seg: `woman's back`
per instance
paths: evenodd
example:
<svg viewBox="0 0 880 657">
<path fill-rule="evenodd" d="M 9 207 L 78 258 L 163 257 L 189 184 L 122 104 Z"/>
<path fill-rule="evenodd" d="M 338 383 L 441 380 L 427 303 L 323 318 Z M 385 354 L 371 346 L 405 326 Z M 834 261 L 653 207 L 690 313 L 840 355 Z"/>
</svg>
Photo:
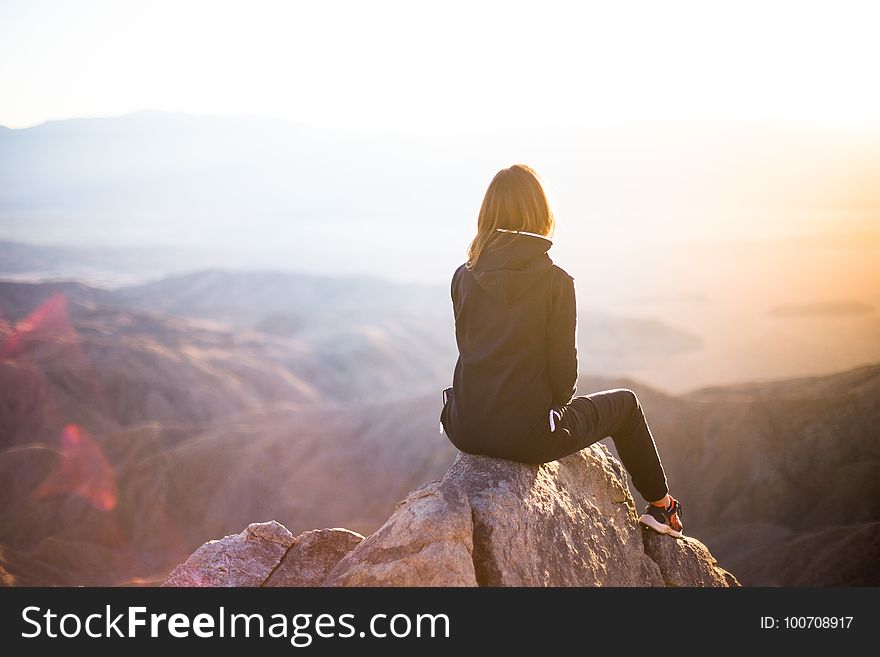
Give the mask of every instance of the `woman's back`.
<svg viewBox="0 0 880 657">
<path fill-rule="evenodd" d="M 574 393 L 577 374 L 577 358 L 575 342 L 576 312 L 573 280 L 564 270 L 553 264 L 547 252 L 552 243 L 548 238 L 528 233 L 503 231 L 484 249 L 472 269 L 463 264 L 454 272 L 451 289 L 459 354 L 453 377 L 453 398 L 446 425 L 449 438 L 462 451 L 514 458 L 526 452 L 525 445 L 549 431 L 548 414 L 551 407 L 566 405 Z"/>
<path fill-rule="evenodd" d="M 518 163 L 497 173 L 486 192 L 477 221 L 477 234 L 468 249 L 468 261 L 454 271 L 451 289 L 459 354 L 451 388 L 444 389 L 444 403 L 440 418 L 450 440 L 463 451 L 532 463 L 543 463 L 568 456 L 610 435 L 636 489 L 649 503 L 639 521 L 655 531 L 681 537 L 681 504 L 669 495 L 665 473 L 638 398 L 631 389 L 617 388 L 575 397 L 577 372 L 575 283 L 570 275 L 552 263 L 548 253 L 556 223 L 540 179 L 532 168 Z"/>
</svg>

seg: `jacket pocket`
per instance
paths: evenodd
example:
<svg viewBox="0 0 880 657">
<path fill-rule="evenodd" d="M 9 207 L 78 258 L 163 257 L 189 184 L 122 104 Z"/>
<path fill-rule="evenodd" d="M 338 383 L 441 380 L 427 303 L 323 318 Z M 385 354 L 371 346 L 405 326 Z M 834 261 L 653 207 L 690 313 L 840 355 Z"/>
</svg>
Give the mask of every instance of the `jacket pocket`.
<svg viewBox="0 0 880 657">
<path fill-rule="evenodd" d="M 448 403 L 452 396 L 453 387 L 452 386 L 442 389 L 442 409 L 440 415 L 439 433 L 445 433 L 444 426 L 447 416 Z"/>
</svg>

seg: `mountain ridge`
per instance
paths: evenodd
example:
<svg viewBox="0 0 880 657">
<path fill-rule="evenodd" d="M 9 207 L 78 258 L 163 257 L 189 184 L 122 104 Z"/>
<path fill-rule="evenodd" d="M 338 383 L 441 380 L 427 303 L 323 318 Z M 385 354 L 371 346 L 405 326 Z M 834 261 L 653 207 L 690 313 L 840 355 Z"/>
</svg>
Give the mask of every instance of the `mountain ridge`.
<svg viewBox="0 0 880 657">
<path fill-rule="evenodd" d="M 453 360 L 427 342 L 418 322 L 379 324 L 351 314 L 341 325 L 272 325 L 270 330 L 219 327 L 206 320 L 167 315 L 145 301 L 141 308 L 127 307 L 109 292 L 79 285 L 26 284 L 4 281 L 0 283 L 0 385 L 5 393 L 0 413 L 0 557 L 12 581 L 51 584 L 106 584 L 148 579 L 155 582 L 206 539 L 234 531 L 266 513 L 297 533 L 336 522 L 367 535 L 387 519 L 395 502 L 424 481 L 443 476 L 455 452 L 437 429 L 441 384 L 448 378 Z M 732 568 L 744 585 L 878 583 L 875 554 L 878 491 L 876 436 L 880 369 L 871 366 L 822 376 L 758 383 L 728 392 L 718 387 L 687 396 L 672 395 L 629 378 L 581 376 L 578 395 L 615 386 L 635 389 L 648 415 L 674 493 L 687 504 L 689 529 L 710 541 L 714 554 Z M 110 471 L 95 470 L 97 494 L 86 498 L 60 486 L 57 472 L 74 472 L 66 460 L 91 458 L 103 452 Z M 803 495 L 814 497 L 828 522 L 827 532 L 800 523 Z M 116 506 L 111 512 L 92 505 L 103 505 L 109 483 L 116 483 Z M 746 519 L 729 502 L 732 489 L 751 511 Z M 846 558 L 847 570 L 820 567 L 837 557 Z M 808 544 L 819 561 L 798 555 L 797 546 Z M 62 443 L 80 435 L 80 456 Z M 597 355 L 591 352 L 584 365 L 593 369 Z"/>
</svg>

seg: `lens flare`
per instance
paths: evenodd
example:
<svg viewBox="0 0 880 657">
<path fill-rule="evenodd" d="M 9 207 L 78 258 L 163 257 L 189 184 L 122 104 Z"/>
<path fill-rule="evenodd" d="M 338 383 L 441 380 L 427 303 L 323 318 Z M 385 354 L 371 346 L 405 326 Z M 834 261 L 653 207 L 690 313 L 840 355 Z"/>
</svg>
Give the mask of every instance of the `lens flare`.
<svg viewBox="0 0 880 657">
<path fill-rule="evenodd" d="M 38 335 L 67 336 L 75 333 L 69 318 L 67 298 L 62 292 L 55 292 L 44 301 L 28 315 L 15 324 L 15 329 L 0 345 L 0 357 L 11 357 L 20 355 L 27 349 L 28 339 Z"/>
<path fill-rule="evenodd" d="M 116 507 L 118 497 L 116 480 L 110 463 L 100 446 L 85 429 L 75 424 L 67 424 L 61 432 L 61 462 L 32 493 L 34 500 L 59 495 L 75 495 L 81 497 L 98 510 L 111 511 Z"/>
</svg>

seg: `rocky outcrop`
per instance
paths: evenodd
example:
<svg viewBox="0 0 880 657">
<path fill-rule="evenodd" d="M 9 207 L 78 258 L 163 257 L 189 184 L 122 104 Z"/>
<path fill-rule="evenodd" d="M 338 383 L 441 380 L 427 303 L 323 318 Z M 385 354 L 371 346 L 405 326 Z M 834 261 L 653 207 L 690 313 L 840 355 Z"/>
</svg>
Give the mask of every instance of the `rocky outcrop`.
<svg viewBox="0 0 880 657">
<path fill-rule="evenodd" d="M 634 503 L 627 487 L 625 471 L 603 445 L 595 445 L 558 461 L 541 465 L 527 465 L 494 458 L 459 454 L 443 480 L 420 486 L 397 505 L 388 521 L 363 541 L 359 535 L 339 529 L 308 532 L 294 538 L 278 523 L 253 524 L 242 534 L 207 543 L 171 573 L 165 585 L 188 586 L 312 586 L 739 586 L 735 577 L 720 567 L 704 545 L 694 538 L 673 539 L 639 526 Z"/>
<path fill-rule="evenodd" d="M 294 541 L 294 537 L 283 525 L 273 522 L 251 524 L 243 532 L 205 543 L 182 564 L 173 570 L 164 584 L 168 586 L 211 587 L 260 586 L 279 564 Z"/>
<path fill-rule="evenodd" d="M 181 587 L 239 586 L 244 587 L 266 586 L 300 587 L 321 585 L 330 570 L 363 540 L 363 536 L 346 529 L 325 529 L 306 532 L 295 538 L 282 524 L 272 521 L 264 523 L 254 523 L 241 533 L 205 543 L 182 564 L 173 570 L 163 585 Z"/>
<path fill-rule="evenodd" d="M 632 586 L 661 585 L 663 581 L 657 566 L 645 553 L 622 468 L 603 447 L 583 450 L 562 460 L 539 466 L 528 466 L 486 457 L 459 456 L 446 477 L 461 486 L 470 501 L 474 522 L 474 564 L 479 584 L 493 586 Z"/>
<path fill-rule="evenodd" d="M 294 538 L 293 542 L 277 567 L 265 581 L 263 585 L 270 587 L 305 587 L 322 585 L 328 574 L 341 559 L 357 547 L 365 539 L 361 534 L 345 529 L 335 528 L 309 531 Z"/>
<path fill-rule="evenodd" d="M 691 586 L 712 587 L 739 586 L 739 582 L 733 575 L 717 565 L 716 561 L 705 545 L 693 538 L 686 538 L 679 540 L 672 540 L 644 527 L 642 531 L 646 554 L 659 566 L 665 585 L 675 587 Z"/>
<path fill-rule="evenodd" d="M 453 482 L 444 479 L 440 482 L 430 482 L 410 493 L 405 500 L 398 504 L 388 521 L 347 556 L 340 561 L 327 577 L 325 584 L 333 586 L 476 586 L 477 582 L 473 561 L 473 534 L 472 511 L 464 492 Z"/>
</svg>

